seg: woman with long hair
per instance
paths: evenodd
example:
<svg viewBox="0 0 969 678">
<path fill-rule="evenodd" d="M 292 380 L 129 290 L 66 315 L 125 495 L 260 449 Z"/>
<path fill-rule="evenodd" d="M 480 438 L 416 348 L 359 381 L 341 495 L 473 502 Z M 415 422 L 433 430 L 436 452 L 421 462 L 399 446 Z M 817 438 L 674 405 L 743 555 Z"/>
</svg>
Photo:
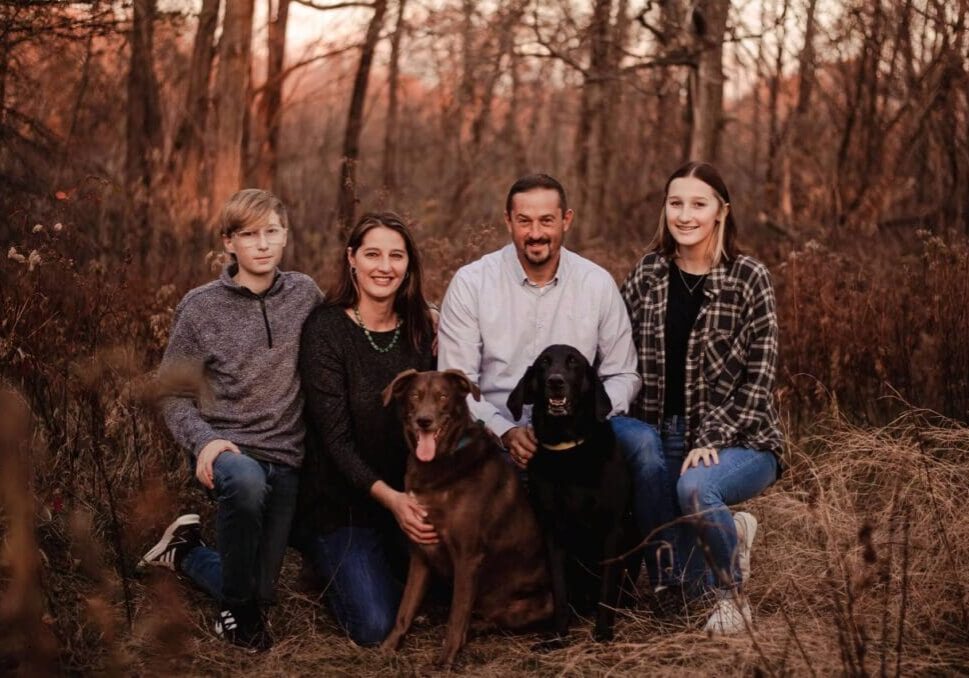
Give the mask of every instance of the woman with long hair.
<svg viewBox="0 0 969 678">
<path fill-rule="evenodd" d="M 705 556 L 715 603 L 705 629 L 713 634 L 741 632 L 751 624 L 750 608 L 742 588 L 749 575 L 749 555 L 758 522 L 747 512 L 732 514 L 727 507 L 758 496 L 778 478 L 783 441 L 772 395 L 776 370 L 778 334 L 774 295 L 769 272 L 763 264 L 739 251 L 728 189 L 716 169 L 707 163 L 690 162 L 677 169 L 667 181 L 658 229 L 647 251 L 620 288 L 630 314 L 643 386 L 632 413 L 648 425 L 638 441 L 641 459 L 659 459 L 666 481 L 656 483 L 654 527 L 672 522 L 678 515 L 690 517 L 685 529 L 673 525 L 660 533 L 672 547 L 685 584 L 694 584 L 696 569 L 688 564 L 691 551 Z"/>
<path fill-rule="evenodd" d="M 303 328 L 298 359 L 305 396 L 308 438 L 293 540 L 325 587 L 325 601 L 340 625 L 357 644 L 372 645 L 384 640 L 395 619 L 407 562 L 406 538 L 424 545 L 438 540 L 417 500 L 402 490 L 407 449 L 395 410 L 382 406 L 381 392 L 399 372 L 412 368 L 424 371 L 433 367 L 432 345 L 434 332 L 430 311 L 423 295 L 420 255 L 409 229 L 397 214 L 385 212 L 364 214 L 348 235 L 337 281 L 326 296 L 326 301 L 311 313 Z"/>
</svg>

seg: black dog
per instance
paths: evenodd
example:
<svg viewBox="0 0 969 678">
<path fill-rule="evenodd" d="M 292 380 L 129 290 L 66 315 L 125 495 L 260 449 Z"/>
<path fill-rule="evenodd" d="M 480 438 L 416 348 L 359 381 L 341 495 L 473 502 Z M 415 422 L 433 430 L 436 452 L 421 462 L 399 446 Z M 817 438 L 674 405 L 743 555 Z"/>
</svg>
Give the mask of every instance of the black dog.
<svg viewBox="0 0 969 678">
<path fill-rule="evenodd" d="M 509 410 L 518 420 L 525 404 L 533 404 L 532 423 L 540 446 L 528 466 L 529 493 L 546 543 L 554 595 L 554 629 L 560 641 L 568 630 L 571 603 L 580 611 L 596 606 L 595 640 L 611 641 L 624 570 L 628 569 L 633 581 L 638 573 L 637 555 L 624 560 L 617 558 L 635 547 L 639 540 L 632 514 L 632 487 L 626 463 L 619 452 L 611 426 L 606 419 L 611 409 L 611 402 L 595 370 L 580 352 L 570 346 L 554 345 L 545 349 L 528 369 L 508 399 Z"/>
</svg>

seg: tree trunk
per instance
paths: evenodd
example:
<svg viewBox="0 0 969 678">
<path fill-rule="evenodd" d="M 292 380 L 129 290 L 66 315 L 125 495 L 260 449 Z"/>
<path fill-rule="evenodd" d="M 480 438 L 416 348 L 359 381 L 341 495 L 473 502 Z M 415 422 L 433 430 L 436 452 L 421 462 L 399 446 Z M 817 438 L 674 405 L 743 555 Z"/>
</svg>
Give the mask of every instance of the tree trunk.
<svg viewBox="0 0 969 678">
<path fill-rule="evenodd" d="M 786 17 L 789 7 L 789 0 L 783 0 L 779 23 L 781 29 L 774 59 L 774 69 L 770 77 L 768 100 L 768 137 L 767 164 L 765 178 L 765 186 L 766 204 L 772 206 L 777 205 L 779 168 L 778 157 L 781 137 L 780 130 L 780 116 L 779 107 L 780 85 L 783 75 L 783 57 L 786 40 Z"/>
<path fill-rule="evenodd" d="M 355 219 L 356 199 L 356 165 L 359 155 L 359 140 L 362 129 L 364 107 L 371 66 L 387 6 L 387 0 L 374 0 L 374 13 L 369 24 L 354 82 L 346 127 L 338 190 L 338 222 L 343 229 L 351 228 Z"/>
<path fill-rule="evenodd" d="M 205 136 L 210 102 L 209 93 L 212 65 L 215 53 L 214 40 L 221 0 L 203 0 L 194 41 L 192 55 L 189 67 L 188 82 L 182 113 L 173 141 L 167 165 L 168 173 L 178 184 L 178 194 L 183 200 L 194 202 L 207 193 L 208 184 L 203 166 L 205 161 Z"/>
<path fill-rule="evenodd" d="M 384 144 L 383 165 L 383 184 L 386 191 L 391 194 L 395 193 L 398 187 L 397 170 L 397 152 L 399 129 L 398 115 L 399 111 L 398 93 L 399 87 L 399 65 L 401 41 L 405 27 L 404 19 L 407 0 L 398 0 L 397 14 L 395 27 L 391 42 L 391 49 L 388 84 L 388 105 Z"/>
<path fill-rule="evenodd" d="M 499 9 L 488 32 L 498 37 L 494 54 L 489 56 L 486 51 L 469 58 L 469 68 L 465 76 L 473 83 L 476 73 L 475 65 L 484 62 L 491 62 L 490 70 L 484 73 L 484 82 L 477 96 L 472 98 L 471 109 L 464 114 L 470 114 L 470 138 L 461 144 L 458 169 L 450 199 L 448 212 L 451 223 L 460 223 L 464 216 L 468 201 L 468 195 L 478 174 L 478 165 L 487 132 L 490 128 L 496 87 L 503 73 L 502 64 L 505 59 L 514 49 L 514 27 L 521 19 L 524 3 L 516 0 L 513 4 Z"/>
<path fill-rule="evenodd" d="M 131 59 L 127 85 L 128 102 L 127 111 L 126 178 L 127 189 L 133 203 L 135 232 L 139 232 L 140 253 L 143 264 L 150 249 L 149 224 L 149 203 L 153 172 L 154 152 L 160 147 L 162 135 L 157 82 L 152 65 L 153 25 L 156 9 L 154 0 L 134 0 L 131 41 Z"/>
<path fill-rule="evenodd" d="M 284 78 L 282 74 L 285 55 L 287 22 L 290 0 L 278 0 L 274 15 L 271 0 L 268 8 L 271 19 L 268 25 L 268 56 L 266 81 L 259 104 L 260 135 L 262 142 L 255 177 L 257 186 L 270 189 L 278 195 L 280 191 L 280 183 L 278 179 L 278 152 L 282 97 Z"/>
<path fill-rule="evenodd" d="M 693 121 L 690 145 L 690 159 L 717 162 L 719 137 L 723 124 L 723 87 L 724 79 L 722 71 L 723 44 L 730 4 L 728 0 L 701 0 L 693 10 L 692 25 L 694 39 L 700 51 L 696 72 L 693 102 Z"/>
<path fill-rule="evenodd" d="M 524 124 L 524 118 L 520 114 L 520 108 L 522 104 L 522 98 L 521 94 L 522 86 L 520 74 L 520 58 L 515 49 L 511 49 L 509 68 L 511 79 L 511 96 L 500 136 L 510 147 L 516 177 L 522 176 L 527 173 L 528 169 L 527 151 L 522 136 L 520 125 Z"/>
<path fill-rule="evenodd" d="M 220 210 L 224 202 L 241 187 L 244 171 L 244 146 L 246 113 L 248 105 L 248 98 L 254 0 L 233 0 L 226 3 L 222 34 L 219 46 L 219 62 L 215 93 L 217 122 L 216 127 L 212 192 L 213 201 L 212 210 Z"/>
<path fill-rule="evenodd" d="M 596 122 L 602 114 L 604 81 L 609 57 L 610 23 L 612 0 L 596 0 L 589 28 L 590 62 L 584 76 L 580 102 L 580 114 L 575 136 L 576 196 L 576 213 L 584 215 L 590 204 L 593 150 L 595 146 L 594 136 L 596 128 Z M 577 234 L 580 244 L 598 235 L 598 224 L 592 214 L 588 214 Z"/>
<path fill-rule="evenodd" d="M 618 165 L 624 161 L 624 156 L 617 141 L 621 129 L 616 112 L 624 110 L 623 93 L 623 84 L 619 76 L 619 68 L 629 35 L 629 0 L 619 0 L 615 24 L 611 30 L 611 38 L 608 46 L 606 66 L 606 80 L 603 84 L 604 98 L 602 104 L 602 112 L 599 119 L 597 172 L 593 180 L 592 213 L 602 225 L 601 231 L 607 236 L 626 227 L 617 217 L 619 202 L 608 189 L 613 185 Z"/>
</svg>

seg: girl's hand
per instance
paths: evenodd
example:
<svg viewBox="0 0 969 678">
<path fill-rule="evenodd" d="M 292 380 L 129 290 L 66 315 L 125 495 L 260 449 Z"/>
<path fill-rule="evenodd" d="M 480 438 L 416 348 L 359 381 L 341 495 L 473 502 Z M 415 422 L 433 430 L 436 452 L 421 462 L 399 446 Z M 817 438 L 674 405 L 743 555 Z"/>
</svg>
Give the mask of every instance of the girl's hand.
<svg viewBox="0 0 969 678">
<path fill-rule="evenodd" d="M 711 463 L 715 465 L 719 463 L 717 450 L 713 448 L 694 448 L 687 455 L 681 467 L 680 473 L 681 477 L 689 468 L 697 467 L 702 460 L 704 467 L 709 467 Z"/>
<path fill-rule="evenodd" d="M 395 492 L 388 502 L 388 506 L 405 535 L 413 542 L 424 545 L 432 545 L 438 543 L 439 539 L 433 527 L 426 520 L 428 514 L 426 510 L 417 500 L 413 494 L 400 492 Z"/>
</svg>

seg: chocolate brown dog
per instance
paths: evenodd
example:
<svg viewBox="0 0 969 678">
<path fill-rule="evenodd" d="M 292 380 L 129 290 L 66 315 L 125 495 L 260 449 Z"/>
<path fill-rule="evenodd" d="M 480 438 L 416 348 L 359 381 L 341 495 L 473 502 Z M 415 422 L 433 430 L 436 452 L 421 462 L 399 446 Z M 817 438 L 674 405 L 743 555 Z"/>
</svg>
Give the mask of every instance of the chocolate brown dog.
<svg viewBox="0 0 969 678">
<path fill-rule="evenodd" d="M 472 424 L 465 396 L 481 397 L 477 387 L 458 371 L 420 373 L 410 370 L 400 373 L 383 393 L 385 405 L 396 399 L 411 453 L 408 458 L 404 485 L 428 511 L 428 522 L 433 525 L 441 541 L 434 545 L 410 544 L 411 556 L 408 575 L 395 626 L 380 648 L 387 653 L 395 651 L 411 624 L 428 587 L 431 572 L 453 579 L 453 595 L 445 641 L 437 662 L 449 666 L 465 642 L 472 610 L 486 621 L 510 629 L 524 628 L 549 617 L 553 608 L 541 534 L 516 472 L 503 458 L 496 439 L 479 424 Z"/>
<path fill-rule="evenodd" d="M 529 496 L 542 529 L 548 553 L 554 596 L 554 628 L 560 645 L 567 631 L 570 618 L 570 604 L 579 610 L 596 609 L 595 640 L 612 640 L 616 608 L 620 603 L 620 585 L 625 569 L 633 581 L 638 573 L 639 554 L 620 561 L 616 558 L 634 548 L 639 540 L 632 514 L 632 486 L 626 464 L 619 450 L 610 424 L 606 419 L 611 409 L 611 402 L 596 371 L 579 351 L 570 346 L 554 345 L 545 349 L 528 369 L 508 398 L 508 410 L 519 420 L 525 404 L 532 404 L 532 424 L 540 447 L 528 465 Z"/>
</svg>

